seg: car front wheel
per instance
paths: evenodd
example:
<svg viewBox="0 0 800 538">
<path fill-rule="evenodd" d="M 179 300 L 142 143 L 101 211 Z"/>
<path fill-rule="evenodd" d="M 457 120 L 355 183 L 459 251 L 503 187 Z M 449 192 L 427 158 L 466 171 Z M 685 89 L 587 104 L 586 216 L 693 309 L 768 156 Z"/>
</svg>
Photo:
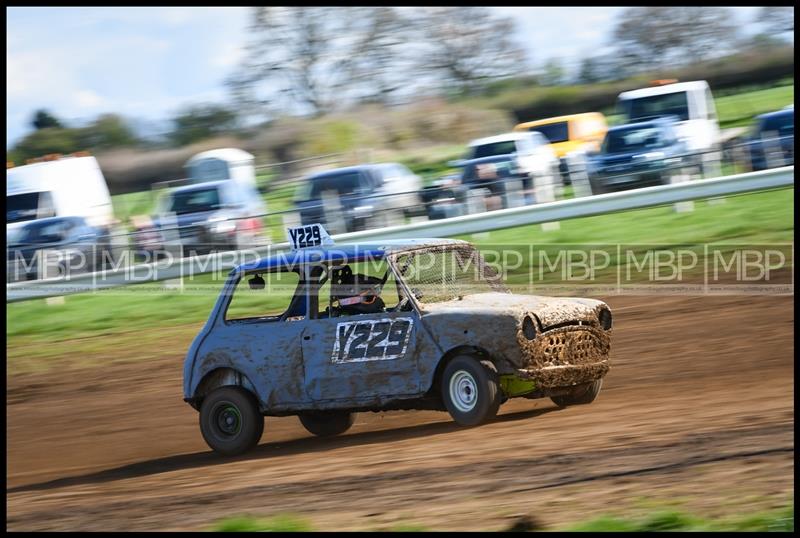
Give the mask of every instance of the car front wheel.
<svg viewBox="0 0 800 538">
<path fill-rule="evenodd" d="M 356 414 L 344 411 L 321 411 L 319 412 L 305 412 L 298 415 L 300 421 L 305 428 L 311 433 L 320 437 L 328 437 L 338 435 L 347 431 L 354 423 Z"/>
<path fill-rule="evenodd" d="M 230 456 L 238 455 L 248 451 L 256 446 L 262 435 L 264 426 L 264 418 L 259 411 L 255 397 L 248 391 L 239 387 L 231 386 L 217 388 L 203 400 L 200 411 L 200 426 L 203 437 L 210 448 L 223 455 Z"/>
<path fill-rule="evenodd" d="M 588 404 L 594 401 L 601 390 L 602 384 L 602 378 L 591 382 L 578 385 L 569 393 L 565 395 L 551 397 L 551 399 L 558 407 L 565 407 L 575 405 L 581 405 Z"/>
<path fill-rule="evenodd" d="M 444 405 L 455 422 L 463 426 L 474 426 L 482 423 L 492 418 L 496 415 L 500 405 L 502 394 L 499 388 L 498 377 L 494 366 L 488 361 L 479 361 L 472 357 L 462 355 L 455 358 L 448 363 L 443 373 L 440 389 Z"/>
</svg>

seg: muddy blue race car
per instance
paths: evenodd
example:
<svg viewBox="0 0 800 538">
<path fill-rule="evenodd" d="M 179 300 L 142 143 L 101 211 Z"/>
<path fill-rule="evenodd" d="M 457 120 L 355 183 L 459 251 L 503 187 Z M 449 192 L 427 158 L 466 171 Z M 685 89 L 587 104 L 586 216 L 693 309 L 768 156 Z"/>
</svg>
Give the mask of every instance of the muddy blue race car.
<svg viewBox="0 0 800 538">
<path fill-rule="evenodd" d="M 470 243 L 456 240 L 426 239 L 334 245 L 319 224 L 289 231 L 294 249 L 233 268 L 205 325 L 191 345 L 184 363 L 184 399 L 199 412 L 201 434 L 212 449 L 224 455 L 237 455 L 252 449 L 262 437 L 265 416 L 297 415 L 305 428 L 317 436 L 341 435 L 353 425 L 356 412 L 418 409 L 447 411 L 458 424 L 472 427 L 491 419 L 509 397 L 551 398 L 559 407 L 593 402 L 608 371 L 612 316 L 609 307 L 599 300 L 510 294 L 495 270 Z"/>
</svg>

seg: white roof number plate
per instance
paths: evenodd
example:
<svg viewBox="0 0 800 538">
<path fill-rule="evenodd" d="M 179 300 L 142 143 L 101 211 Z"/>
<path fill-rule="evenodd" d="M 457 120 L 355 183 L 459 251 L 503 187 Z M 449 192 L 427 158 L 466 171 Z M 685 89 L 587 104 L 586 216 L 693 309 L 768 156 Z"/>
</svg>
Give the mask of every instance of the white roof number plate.
<svg viewBox="0 0 800 538">
<path fill-rule="evenodd" d="M 323 245 L 328 246 L 333 245 L 333 240 L 321 224 L 312 224 L 308 225 L 287 229 L 287 235 L 291 249 L 296 250 L 305 248 L 318 247 Z"/>
</svg>

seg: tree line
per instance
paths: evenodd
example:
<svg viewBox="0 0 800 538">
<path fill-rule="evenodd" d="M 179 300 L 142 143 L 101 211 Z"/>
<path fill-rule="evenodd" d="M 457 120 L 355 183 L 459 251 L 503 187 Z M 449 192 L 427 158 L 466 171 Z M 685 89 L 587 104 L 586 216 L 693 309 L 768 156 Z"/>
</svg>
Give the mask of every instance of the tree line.
<svg viewBox="0 0 800 538">
<path fill-rule="evenodd" d="M 772 46 L 786 42 L 787 35 L 793 32 L 794 7 L 763 7 L 753 22 L 760 24 L 763 32 L 754 38 L 744 41 L 729 7 L 634 7 L 625 9 L 618 18 L 608 39 L 607 54 L 586 56 L 571 77 L 559 59 L 546 59 L 538 69 L 518 37 L 515 20 L 483 7 L 442 7 L 434 8 L 266 6 L 253 8 L 246 38 L 244 59 L 225 80 L 230 92 L 230 103 L 189 105 L 172 116 L 165 136 L 156 141 L 140 137 L 123 117 L 108 113 L 81 127 L 68 126 L 46 110 L 37 111 L 31 123 L 34 130 L 12 148 L 8 155 L 20 160 L 48 153 L 67 153 L 83 149 L 101 150 L 117 147 L 179 147 L 218 135 L 243 133 L 285 115 L 319 116 L 368 102 L 387 106 L 415 101 L 421 94 L 458 98 L 484 95 L 514 84 L 549 86 L 571 83 L 589 84 L 626 78 L 639 73 L 700 62 L 747 48 Z"/>
</svg>

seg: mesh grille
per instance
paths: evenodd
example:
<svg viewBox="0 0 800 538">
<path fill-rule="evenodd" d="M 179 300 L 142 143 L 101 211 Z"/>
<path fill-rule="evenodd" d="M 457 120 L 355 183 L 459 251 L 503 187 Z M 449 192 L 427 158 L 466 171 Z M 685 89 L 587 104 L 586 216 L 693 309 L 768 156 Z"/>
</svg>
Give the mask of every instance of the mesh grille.
<svg viewBox="0 0 800 538">
<path fill-rule="evenodd" d="M 478 251 L 470 245 L 436 245 L 402 253 L 394 257 L 395 266 L 418 301 L 425 303 L 434 303 L 454 300 L 469 294 L 496 292 L 509 293 L 497 271 L 486 263 Z"/>
<path fill-rule="evenodd" d="M 610 344 L 608 336 L 605 332 L 593 327 L 569 326 L 549 331 L 541 335 L 531 347 L 529 356 L 533 367 L 540 368 L 555 366 L 584 365 L 607 359 L 610 349 Z"/>
<path fill-rule="evenodd" d="M 553 365 L 581 364 L 590 360 L 602 354 L 603 347 L 597 338 L 590 331 L 574 330 L 572 331 L 555 334 L 546 337 L 544 353 L 544 361 Z"/>
</svg>

